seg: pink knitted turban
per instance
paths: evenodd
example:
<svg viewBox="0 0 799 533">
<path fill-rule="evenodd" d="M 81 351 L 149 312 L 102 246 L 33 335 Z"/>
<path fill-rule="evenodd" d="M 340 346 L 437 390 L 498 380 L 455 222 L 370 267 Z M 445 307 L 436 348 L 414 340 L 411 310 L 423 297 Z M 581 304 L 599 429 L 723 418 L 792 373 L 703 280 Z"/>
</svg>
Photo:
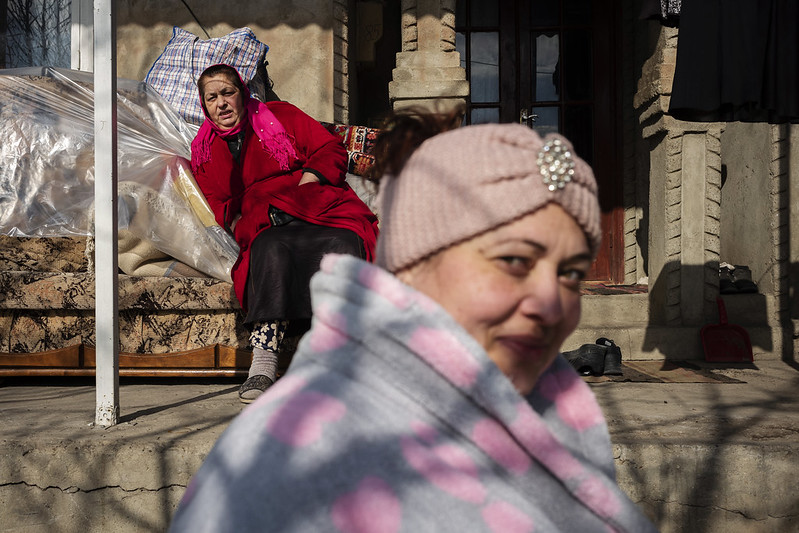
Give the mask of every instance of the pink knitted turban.
<svg viewBox="0 0 799 533">
<path fill-rule="evenodd" d="M 391 272 L 398 272 L 439 251 L 530 214 L 551 202 L 557 203 L 574 218 L 585 233 L 592 254 L 596 255 L 601 239 L 600 214 L 596 183 L 590 166 L 575 154 L 568 140 L 553 133 L 542 139 L 534 130 L 518 124 L 486 124 L 458 128 L 427 139 L 413 152 L 398 176 L 387 175 L 382 178 L 377 198 L 377 206 L 382 220 L 376 262 Z"/>
</svg>

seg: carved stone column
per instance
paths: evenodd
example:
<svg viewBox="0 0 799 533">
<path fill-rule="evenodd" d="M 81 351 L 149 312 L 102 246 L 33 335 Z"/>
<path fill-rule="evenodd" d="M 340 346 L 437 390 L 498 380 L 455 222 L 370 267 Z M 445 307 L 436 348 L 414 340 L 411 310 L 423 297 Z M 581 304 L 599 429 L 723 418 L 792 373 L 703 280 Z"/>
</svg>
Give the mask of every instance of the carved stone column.
<svg viewBox="0 0 799 533">
<path fill-rule="evenodd" d="M 676 55 L 676 30 L 664 27 L 656 51 L 645 65 L 635 100 L 642 126 L 643 137 L 648 148 L 649 196 L 649 245 L 650 317 L 656 323 L 668 326 L 698 326 L 716 318 L 716 297 L 718 293 L 718 270 L 720 246 L 721 148 L 722 123 L 691 123 L 676 120 L 667 115 Z"/>
<path fill-rule="evenodd" d="M 412 105 L 420 105 L 433 109 L 437 107 L 441 110 L 464 102 L 469 90 L 469 86 L 465 76 L 465 70 L 460 65 L 460 57 L 455 48 L 454 14 L 455 0 L 402 0 L 402 51 L 396 55 L 396 67 L 393 71 L 392 80 L 389 84 L 389 96 L 395 109 Z"/>
</svg>

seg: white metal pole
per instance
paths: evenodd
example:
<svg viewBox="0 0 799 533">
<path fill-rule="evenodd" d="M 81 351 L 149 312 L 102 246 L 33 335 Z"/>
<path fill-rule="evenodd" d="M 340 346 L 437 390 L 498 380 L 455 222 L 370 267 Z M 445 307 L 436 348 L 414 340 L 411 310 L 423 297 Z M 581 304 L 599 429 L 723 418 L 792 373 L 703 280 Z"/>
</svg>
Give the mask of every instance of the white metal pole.
<svg viewBox="0 0 799 533">
<path fill-rule="evenodd" d="M 93 19 L 94 13 L 93 4 L 93 0 L 72 0 L 71 5 L 71 69 L 85 71 L 93 71 Z"/>
<path fill-rule="evenodd" d="M 96 369 L 96 412 L 95 423 L 103 427 L 117 424 L 119 413 L 119 357 L 117 251 L 117 132 L 116 71 L 116 37 L 114 0 L 94 0 L 94 89 L 95 139 L 95 271 Z"/>
</svg>

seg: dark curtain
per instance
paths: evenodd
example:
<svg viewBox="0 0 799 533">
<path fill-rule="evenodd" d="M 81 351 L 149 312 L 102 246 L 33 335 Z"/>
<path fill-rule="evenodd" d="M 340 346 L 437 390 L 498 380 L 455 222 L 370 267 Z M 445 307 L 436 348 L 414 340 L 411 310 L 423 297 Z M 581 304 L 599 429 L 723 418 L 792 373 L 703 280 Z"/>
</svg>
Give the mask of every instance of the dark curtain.
<svg viewBox="0 0 799 533">
<path fill-rule="evenodd" d="M 799 122 L 799 3 L 795 0 L 704 0 L 683 3 L 680 15 L 676 66 L 669 113 L 676 118 L 689 121 L 736 121 L 782 123 L 787 122 Z"/>
</svg>

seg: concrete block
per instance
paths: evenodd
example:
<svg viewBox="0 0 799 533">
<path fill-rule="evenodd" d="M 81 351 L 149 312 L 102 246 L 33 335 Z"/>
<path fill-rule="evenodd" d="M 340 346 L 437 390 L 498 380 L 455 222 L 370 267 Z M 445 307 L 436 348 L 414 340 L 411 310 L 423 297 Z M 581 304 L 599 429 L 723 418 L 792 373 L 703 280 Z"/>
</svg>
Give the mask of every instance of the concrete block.
<svg viewBox="0 0 799 533">
<path fill-rule="evenodd" d="M 469 94 L 469 83 L 465 80 L 450 80 L 448 81 L 411 81 L 401 82 L 393 81 L 389 83 L 389 95 L 392 100 L 403 99 L 436 98 L 451 98 L 460 96 L 464 97 Z"/>
<path fill-rule="evenodd" d="M 422 69 L 410 68 L 397 68 L 392 70 L 392 77 L 395 82 L 420 81 L 438 81 L 461 80 L 465 78 L 465 70 L 459 67 L 446 67 L 442 68 L 432 67 Z"/>
<path fill-rule="evenodd" d="M 401 52 L 396 54 L 396 66 L 399 68 L 431 68 L 460 67 L 460 55 L 456 52 L 446 52 L 417 51 L 413 52 Z"/>
</svg>

